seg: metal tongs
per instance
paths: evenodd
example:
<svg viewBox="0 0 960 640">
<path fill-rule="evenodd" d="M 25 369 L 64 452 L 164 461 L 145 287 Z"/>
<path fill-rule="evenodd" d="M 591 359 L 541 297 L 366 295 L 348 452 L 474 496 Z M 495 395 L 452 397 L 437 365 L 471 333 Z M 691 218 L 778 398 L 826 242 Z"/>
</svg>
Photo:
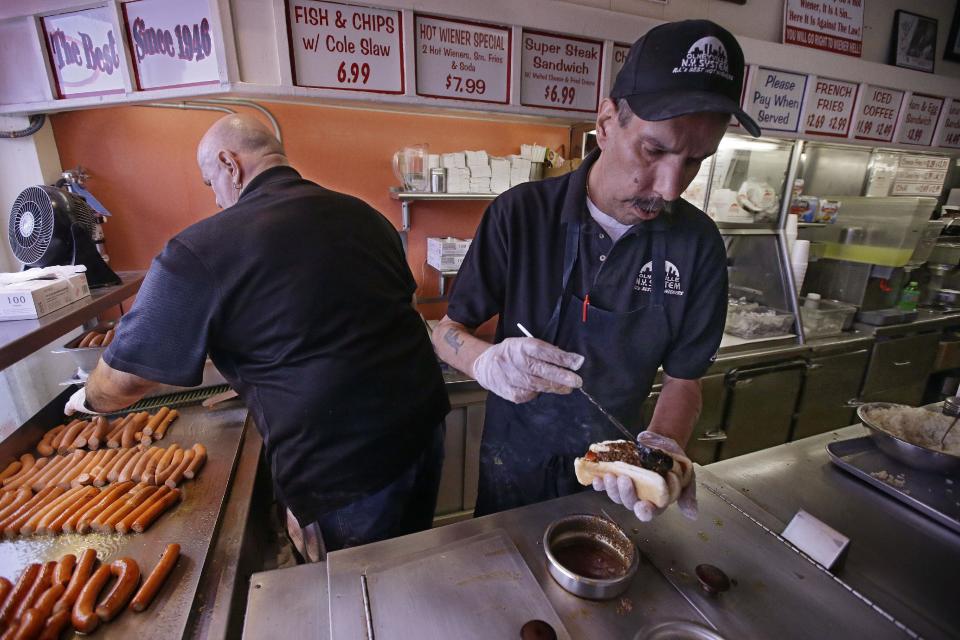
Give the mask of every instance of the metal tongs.
<svg viewBox="0 0 960 640">
<path fill-rule="evenodd" d="M 615 417 L 611 414 L 589 393 L 581 387 L 577 389 L 628 441 L 634 444 L 638 452 L 641 466 L 646 469 L 660 473 L 665 473 L 673 468 L 673 458 L 665 452 L 642 445 L 636 441 L 636 437 Z M 516 326 L 527 337 L 534 337 L 519 321 Z"/>
<path fill-rule="evenodd" d="M 945 415 L 953 417 L 954 419 L 944 432 L 940 440 L 940 449 L 944 447 L 945 440 L 947 436 L 960 419 L 960 397 L 956 396 L 946 398 L 943 403 L 942 412 Z"/>
</svg>

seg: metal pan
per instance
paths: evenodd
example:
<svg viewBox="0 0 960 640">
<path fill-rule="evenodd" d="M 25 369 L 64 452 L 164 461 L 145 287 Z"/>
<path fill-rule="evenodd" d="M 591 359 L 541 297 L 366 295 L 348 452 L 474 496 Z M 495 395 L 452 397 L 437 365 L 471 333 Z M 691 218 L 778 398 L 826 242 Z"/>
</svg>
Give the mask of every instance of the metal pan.
<svg viewBox="0 0 960 640">
<path fill-rule="evenodd" d="M 857 410 L 857 415 L 863 425 L 869 429 L 873 440 L 879 449 L 888 455 L 911 467 L 924 471 L 941 473 L 947 475 L 956 476 L 960 475 L 960 457 L 948 453 L 936 451 L 901 439 L 889 433 L 873 423 L 867 418 L 867 414 L 873 409 L 884 408 L 910 408 L 906 405 L 884 402 L 875 402 L 861 405 Z"/>
</svg>

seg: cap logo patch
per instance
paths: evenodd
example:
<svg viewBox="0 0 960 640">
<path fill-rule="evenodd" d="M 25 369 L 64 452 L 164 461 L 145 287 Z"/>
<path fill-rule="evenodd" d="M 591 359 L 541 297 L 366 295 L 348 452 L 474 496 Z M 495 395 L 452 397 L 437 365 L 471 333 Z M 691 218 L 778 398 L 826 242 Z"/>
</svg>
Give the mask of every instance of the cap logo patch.
<svg viewBox="0 0 960 640">
<path fill-rule="evenodd" d="M 707 36 L 696 41 L 689 49 L 687 53 L 681 61 L 680 66 L 673 69 L 672 73 L 701 73 L 717 75 L 727 80 L 733 80 L 733 76 L 729 71 L 727 51 L 721 41 L 713 36 Z"/>
</svg>

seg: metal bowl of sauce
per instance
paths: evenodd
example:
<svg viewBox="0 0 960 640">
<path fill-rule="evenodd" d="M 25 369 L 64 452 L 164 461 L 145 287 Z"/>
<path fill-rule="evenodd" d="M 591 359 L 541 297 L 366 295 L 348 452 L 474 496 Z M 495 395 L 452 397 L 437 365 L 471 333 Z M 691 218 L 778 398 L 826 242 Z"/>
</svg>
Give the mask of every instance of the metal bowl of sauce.
<svg viewBox="0 0 960 640">
<path fill-rule="evenodd" d="M 559 519 L 550 524 L 544 534 L 543 543 L 549 572 L 561 587 L 579 597 L 601 600 L 616 597 L 627 589 L 639 566 L 639 553 L 632 541 L 620 527 L 611 521 L 596 515 L 584 514 L 573 514 Z"/>
</svg>

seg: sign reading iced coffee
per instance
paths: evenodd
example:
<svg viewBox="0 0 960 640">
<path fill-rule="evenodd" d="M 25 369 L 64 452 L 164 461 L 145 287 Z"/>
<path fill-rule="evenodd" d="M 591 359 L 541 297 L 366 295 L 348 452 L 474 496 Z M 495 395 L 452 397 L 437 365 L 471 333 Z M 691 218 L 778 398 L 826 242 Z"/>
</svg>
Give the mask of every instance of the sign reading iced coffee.
<svg viewBox="0 0 960 640">
<path fill-rule="evenodd" d="M 598 105 L 602 50 L 602 42 L 525 30 L 522 32 L 521 55 L 521 105 L 551 108 L 572 111 L 596 112 Z"/>
<path fill-rule="evenodd" d="M 799 125 L 799 120 L 808 76 L 759 66 L 747 104 L 747 109 L 761 128 L 776 131 L 797 132 Z"/>
<path fill-rule="evenodd" d="M 451 19 L 416 15 L 414 21 L 416 53 L 416 93 L 422 96 L 507 104 L 509 99 L 511 44 L 511 28 L 480 24 Z"/>
<path fill-rule="evenodd" d="M 856 117 L 855 134 L 855 139 L 888 142 L 892 141 L 895 128 L 900 112 L 905 92 L 872 85 L 863 85 L 861 98 Z"/>
<path fill-rule="evenodd" d="M 858 88 L 856 83 L 824 78 L 816 78 L 808 102 L 804 133 L 838 137 L 847 137 L 849 131 Z"/>
<path fill-rule="evenodd" d="M 215 48 L 219 45 L 214 40 L 210 24 L 209 3 L 191 0 L 136 0 L 122 4 L 130 49 L 132 53 L 138 89 L 154 89 L 216 83 L 220 80 Z"/>
<path fill-rule="evenodd" d="M 401 12 L 397 11 L 310 0 L 292 0 L 287 3 L 289 32 L 294 84 L 309 87 L 396 94 L 404 92 Z"/>
<path fill-rule="evenodd" d="M 117 41 L 108 9 L 103 7 L 41 17 L 41 21 L 56 82 L 58 98 L 122 93 L 124 89 L 120 66 L 120 59 Z"/>
<path fill-rule="evenodd" d="M 930 146 L 944 102 L 945 98 L 920 94 L 912 94 L 907 101 L 906 110 L 899 132 L 897 142 L 911 145 Z"/>
<path fill-rule="evenodd" d="M 944 111 L 944 121 L 938 139 L 937 146 L 952 148 L 960 148 L 960 100 L 954 99 L 950 99 Z"/>
</svg>

